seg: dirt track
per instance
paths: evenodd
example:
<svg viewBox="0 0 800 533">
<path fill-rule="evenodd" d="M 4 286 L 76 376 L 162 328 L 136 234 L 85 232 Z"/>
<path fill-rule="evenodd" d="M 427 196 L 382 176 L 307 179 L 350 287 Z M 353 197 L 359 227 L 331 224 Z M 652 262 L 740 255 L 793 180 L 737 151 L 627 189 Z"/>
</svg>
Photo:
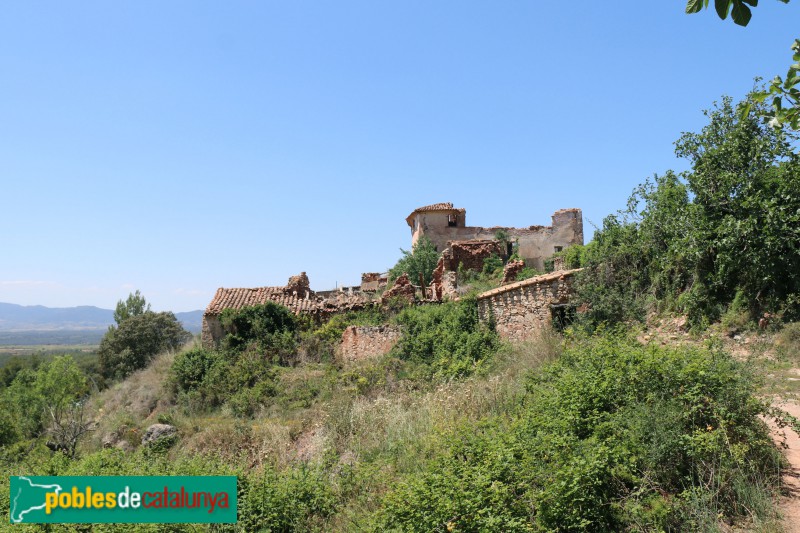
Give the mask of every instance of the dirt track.
<svg viewBox="0 0 800 533">
<path fill-rule="evenodd" d="M 785 472 L 783 478 L 784 494 L 781 498 L 780 507 L 786 533 L 800 533 L 800 436 L 789 428 L 778 429 L 774 423 L 770 423 L 773 437 L 778 445 L 782 446 L 783 442 L 788 448 L 783 449 L 790 464 L 789 470 Z M 784 402 L 775 404 L 793 416 L 800 418 L 800 406 L 796 403 Z"/>
</svg>

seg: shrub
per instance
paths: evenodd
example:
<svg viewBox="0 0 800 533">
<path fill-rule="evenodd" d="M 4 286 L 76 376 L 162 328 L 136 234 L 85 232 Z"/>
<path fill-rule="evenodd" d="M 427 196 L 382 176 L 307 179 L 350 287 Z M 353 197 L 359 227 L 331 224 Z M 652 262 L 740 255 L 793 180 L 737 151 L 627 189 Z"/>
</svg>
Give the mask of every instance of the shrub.
<svg viewBox="0 0 800 533">
<path fill-rule="evenodd" d="M 308 531 L 314 523 L 331 515 L 335 509 L 336 502 L 329 479 L 322 470 L 303 464 L 280 474 L 267 467 L 263 474 L 249 476 L 243 480 L 240 487 L 239 518 L 239 525 L 245 531 Z"/>
<path fill-rule="evenodd" d="M 794 362 L 800 361 L 800 322 L 795 322 L 784 326 L 776 336 L 776 343 L 777 353 L 782 357 Z"/>
<path fill-rule="evenodd" d="M 491 254 L 489 257 L 485 258 L 483 263 L 482 274 L 490 276 L 494 276 L 498 275 L 499 271 L 502 271 L 503 265 L 503 261 L 499 256 L 495 254 Z"/>
<path fill-rule="evenodd" d="M 254 342 L 268 342 L 274 335 L 286 332 L 294 332 L 296 328 L 295 318 L 287 308 L 272 302 L 238 309 L 225 309 L 220 316 L 220 322 L 226 334 L 224 344 L 228 349 L 241 350 Z"/>
<path fill-rule="evenodd" d="M 764 489 L 778 486 L 780 455 L 772 444 L 765 424 L 759 418 L 769 408 L 756 397 L 757 385 L 744 366 L 726 355 L 712 349 L 672 349 L 642 345 L 624 336 L 612 335 L 594 339 L 572 339 L 561 359 L 530 376 L 521 409 L 510 420 L 502 417 L 468 425 L 441 438 L 445 449 L 418 472 L 406 475 L 385 497 L 380 528 L 416 531 L 447 530 L 588 531 L 665 530 L 689 531 L 704 530 L 721 519 L 729 521 L 758 512 L 751 504 L 766 497 Z"/>
<path fill-rule="evenodd" d="M 214 365 L 220 363 L 222 357 L 219 353 L 201 348 L 196 348 L 184 351 L 176 355 L 171 368 L 171 382 L 175 390 L 179 392 L 186 392 L 199 389 L 204 383 L 207 376 Z"/>
<path fill-rule="evenodd" d="M 478 315 L 477 300 L 473 297 L 466 297 L 457 302 L 446 302 L 439 305 L 421 306 L 404 310 L 396 317 L 396 321 L 405 328 L 405 333 L 393 350 L 396 356 L 417 366 L 417 370 L 424 376 L 441 379 L 467 376 L 484 366 L 493 356 L 499 345 L 498 336 L 494 330 L 479 320 Z"/>
</svg>

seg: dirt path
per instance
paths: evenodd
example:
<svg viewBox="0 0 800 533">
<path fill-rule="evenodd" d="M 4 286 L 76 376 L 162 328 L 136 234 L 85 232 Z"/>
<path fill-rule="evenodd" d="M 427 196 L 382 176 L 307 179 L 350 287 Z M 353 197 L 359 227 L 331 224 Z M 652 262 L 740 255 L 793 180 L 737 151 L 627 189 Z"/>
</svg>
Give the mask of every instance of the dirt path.
<svg viewBox="0 0 800 533">
<path fill-rule="evenodd" d="M 800 533 L 800 437 L 795 432 L 788 428 L 778 429 L 772 421 L 770 427 L 772 431 L 773 438 L 779 446 L 789 446 L 783 449 L 791 467 L 783 475 L 784 493 L 780 502 L 780 509 L 782 514 L 786 533 Z M 793 402 L 775 402 L 777 406 L 794 416 L 800 418 L 800 405 Z"/>
</svg>

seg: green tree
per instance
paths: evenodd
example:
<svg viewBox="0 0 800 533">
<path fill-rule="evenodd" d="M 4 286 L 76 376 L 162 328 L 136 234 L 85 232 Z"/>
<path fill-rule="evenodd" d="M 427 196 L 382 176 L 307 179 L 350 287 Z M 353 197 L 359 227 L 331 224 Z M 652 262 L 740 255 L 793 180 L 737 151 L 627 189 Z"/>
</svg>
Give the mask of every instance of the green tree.
<svg viewBox="0 0 800 533">
<path fill-rule="evenodd" d="M 4 410 L 9 413 L 13 413 L 12 419 L 16 428 L 15 433 L 24 438 L 32 438 L 37 436 L 41 433 L 44 423 L 44 414 L 41 396 L 37 392 L 37 371 L 25 368 L 18 372 L 15 378 L 5 390 L 3 396 Z"/>
<path fill-rule="evenodd" d="M 676 144 L 676 155 L 689 159 L 693 170 L 686 174 L 687 185 L 694 197 L 692 202 L 695 240 L 687 243 L 696 261 L 694 279 L 709 293 L 701 296 L 726 305 L 735 292 L 741 290 L 753 315 L 765 310 L 779 310 L 781 304 L 800 292 L 800 170 L 797 156 L 792 149 L 793 135 L 764 124 L 759 117 L 765 110 L 750 96 L 748 104 L 752 110 L 744 117 L 737 113 L 731 99 L 726 97 L 715 109 L 705 112 L 711 122 L 698 133 L 684 133 Z"/>
<path fill-rule="evenodd" d="M 800 39 L 796 39 L 791 48 L 793 52 L 793 59 L 794 63 L 790 65 L 785 79 L 777 76 L 770 82 L 767 90 L 759 92 L 756 97 L 759 102 L 763 102 L 771 97 L 771 111 L 765 115 L 771 118 L 770 124 L 777 127 L 787 124 L 794 130 L 800 130 L 800 89 L 796 86 L 800 85 Z M 743 115 L 747 113 L 749 109 L 745 107 L 742 111 Z"/>
<path fill-rule="evenodd" d="M 48 446 L 55 450 L 61 450 L 70 457 L 74 457 L 78 440 L 91 429 L 92 423 L 85 413 L 85 403 L 89 392 L 88 381 L 85 375 L 69 355 L 56 357 L 48 364 L 41 367 L 37 373 L 36 386 L 35 390 L 41 401 L 44 414 L 44 427 L 48 440 Z"/>
<path fill-rule="evenodd" d="M 418 283 L 420 274 L 422 274 L 425 285 L 431 284 L 433 270 L 435 269 L 440 255 L 437 251 L 434 245 L 426 236 L 422 236 L 416 243 L 411 251 L 401 249 L 403 256 L 389 271 L 389 282 L 399 277 L 404 273 L 407 273 L 412 283 Z"/>
<path fill-rule="evenodd" d="M 751 109 L 744 118 L 729 97 L 705 113 L 710 122 L 698 133 L 684 133 L 676 143 L 676 154 L 689 160 L 693 169 L 679 176 L 671 172 L 635 189 L 624 212 L 607 218 L 585 255 L 589 268 L 582 274 L 579 289 L 584 300 L 592 303 L 593 321 L 614 321 L 642 317 L 647 309 L 656 308 L 686 312 L 693 324 L 702 325 L 718 318 L 736 298 L 754 318 L 764 311 L 782 313 L 787 319 L 800 315 L 800 161 L 792 149 L 793 136 L 788 132 L 770 127 L 760 118 L 765 108 L 751 94 L 744 104 Z"/>
<path fill-rule="evenodd" d="M 785 78 L 777 76 L 771 81 L 767 89 L 757 93 L 756 98 L 761 103 L 772 97 L 771 109 L 763 111 L 763 116 L 769 118 L 772 126 L 781 127 L 785 124 L 789 124 L 792 129 L 796 130 L 800 129 L 800 91 L 797 87 L 800 82 L 800 40 L 796 39 L 791 48 L 794 52 L 793 59 L 795 63 L 791 64 Z M 756 7 L 759 0 L 715 0 L 714 5 L 718 16 L 724 20 L 730 14 L 734 23 L 745 27 L 750 21 L 752 14 L 749 6 Z M 694 14 L 708 7 L 709 0 L 688 0 L 685 13 Z M 744 106 L 741 112 L 743 117 L 749 113 L 749 106 Z M 778 0 L 783 3 L 788 4 L 790 0 Z"/>
<path fill-rule="evenodd" d="M 128 318 L 141 315 L 151 310 L 150 304 L 146 302 L 145 298 L 141 295 L 139 290 L 136 290 L 135 293 L 130 293 L 126 301 L 120 300 L 118 302 L 114 314 L 114 320 L 119 325 Z"/>
<path fill-rule="evenodd" d="M 164 351 L 177 349 L 192 336 L 183 328 L 172 312 L 159 312 L 145 311 L 144 313 L 126 318 L 117 327 L 111 326 L 101 342 L 98 354 L 101 374 L 107 378 L 123 378 L 134 371 L 145 367 L 154 356 Z"/>
<path fill-rule="evenodd" d="M 34 438 L 45 435 L 51 448 L 60 450 L 73 457 L 79 438 L 91 429 L 91 421 L 85 416 L 84 405 L 89 392 L 89 386 L 87 377 L 70 355 L 56 357 L 51 361 L 42 365 L 36 370 L 26 368 L 19 371 L 12 383 L 5 390 L 2 397 L 3 410 L 6 416 L 0 417 L 0 441 L 18 438 Z"/>
<path fill-rule="evenodd" d="M 734 23 L 745 27 L 750 21 L 752 14 L 749 6 L 756 7 L 759 0 L 714 0 L 714 7 L 719 17 L 724 20 L 729 14 Z M 688 0 L 686 6 L 686 13 L 690 14 L 697 13 L 708 7 L 709 0 Z M 778 0 L 783 3 L 788 4 L 790 0 Z"/>
</svg>

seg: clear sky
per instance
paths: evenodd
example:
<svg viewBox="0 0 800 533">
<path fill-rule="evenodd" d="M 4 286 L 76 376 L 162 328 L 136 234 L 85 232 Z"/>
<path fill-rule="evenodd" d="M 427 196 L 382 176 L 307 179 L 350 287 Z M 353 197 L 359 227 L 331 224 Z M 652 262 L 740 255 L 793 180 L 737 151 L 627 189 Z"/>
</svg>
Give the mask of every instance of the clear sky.
<svg viewBox="0 0 800 533">
<path fill-rule="evenodd" d="M 705 124 L 702 111 L 725 93 L 739 99 L 752 87 L 754 77 L 784 76 L 791 59 L 790 45 L 800 34 L 800 5 L 762 0 L 747 29 L 718 19 L 713 10 L 685 16 L 684 1 L 545 2 L 541 1 L 227 1 L 4 2 L 0 23 L 0 301 L 28 305 L 109 307 L 139 288 L 157 311 L 204 309 L 218 287 L 284 285 L 290 275 L 306 270 L 315 290 L 360 283 L 360 272 L 388 270 L 410 244 L 410 230 L 403 219 L 416 207 L 446 200 L 466 209 L 469 226 L 550 224 L 550 214 L 559 208 L 582 207 L 588 239 L 605 216 L 623 207 L 631 190 L 650 175 L 687 166 L 673 155 L 673 143 L 683 131 L 696 131 Z"/>
</svg>

